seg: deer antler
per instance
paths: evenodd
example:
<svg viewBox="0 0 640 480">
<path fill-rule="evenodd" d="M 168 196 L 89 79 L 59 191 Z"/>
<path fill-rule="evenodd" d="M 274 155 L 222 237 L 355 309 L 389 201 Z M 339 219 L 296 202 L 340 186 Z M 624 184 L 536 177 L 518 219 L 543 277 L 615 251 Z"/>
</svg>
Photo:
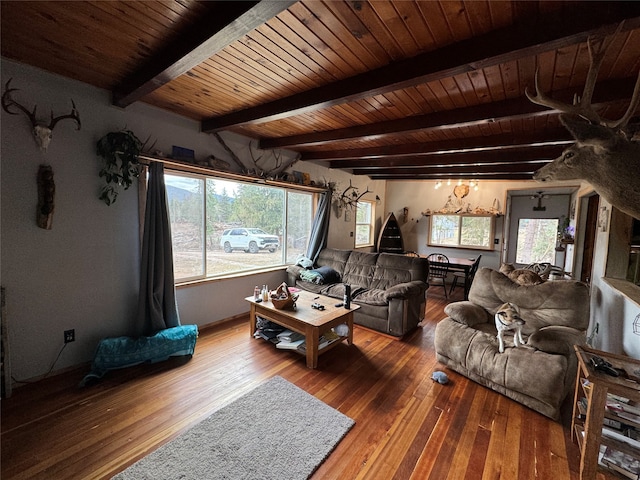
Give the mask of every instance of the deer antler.
<svg viewBox="0 0 640 480">
<path fill-rule="evenodd" d="M 75 103 L 72 98 L 72 109 L 70 114 L 54 117 L 52 110 L 51 115 L 51 120 L 48 127 L 42 122 L 38 122 L 36 115 L 37 105 L 35 105 L 32 112 L 11 98 L 11 93 L 18 90 L 10 88 L 10 83 L 12 79 L 10 77 L 5 86 L 5 92 L 3 93 L 1 101 L 3 109 L 8 113 L 14 115 L 18 112 L 12 112 L 9 107 L 15 107 L 25 113 L 31 122 L 33 129 L 33 134 L 36 142 L 42 151 L 46 153 L 49 144 L 52 138 L 52 132 L 58 122 L 64 119 L 73 119 L 77 124 L 77 130 L 81 129 L 81 121 Z"/>
<path fill-rule="evenodd" d="M 637 78 L 632 97 L 632 99 L 628 108 L 624 115 L 616 122 L 608 122 L 605 124 L 611 128 L 618 128 L 620 129 L 625 127 L 633 116 L 637 108 L 640 103 L 640 70 Z"/>
<path fill-rule="evenodd" d="M 592 99 L 598 74 L 606 53 L 612 42 L 615 35 L 621 31 L 623 24 L 621 23 L 614 34 L 608 37 L 600 36 L 590 36 L 587 41 L 590 64 L 583 92 L 581 97 L 574 97 L 573 105 L 550 98 L 540 90 L 538 82 L 538 70 L 535 76 L 535 86 L 536 94 L 532 95 L 526 88 L 524 93 L 530 101 L 536 104 L 554 109 L 567 114 L 577 115 L 593 123 L 616 129 L 624 128 L 633 115 L 640 102 L 640 71 L 634 90 L 631 102 L 625 114 L 618 120 L 612 120 L 602 119 L 592 106 Z"/>
<path fill-rule="evenodd" d="M 249 144 L 249 150 L 250 156 L 254 165 L 256 168 L 257 171 L 258 167 L 258 162 L 262 159 L 262 155 L 260 155 L 256 158 L 254 157 L 252 143 L 251 141 Z"/>
<path fill-rule="evenodd" d="M 279 152 L 271 151 L 274 161 L 274 165 L 272 169 L 262 171 L 262 175 L 271 176 L 275 176 L 280 171 L 283 164 L 283 155 L 281 151 Z M 257 170 L 258 170 L 258 162 L 263 158 L 262 154 L 255 159 L 253 152 L 252 143 L 249 143 L 249 152 L 252 160 Z M 286 168 L 292 164 L 293 164 L 293 161 L 285 167 Z"/>
<path fill-rule="evenodd" d="M 284 171 L 288 168 L 292 166 L 299 161 L 301 157 L 302 156 L 299 152 L 295 157 L 285 164 L 284 161 L 282 161 L 278 171 L 282 172 Z"/>
<path fill-rule="evenodd" d="M 13 112 L 8 108 L 12 107 L 16 107 L 28 116 L 34 128 L 37 124 L 36 115 L 37 104 L 34 108 L 32 113 L 28 109 L 11 98 L 11 93 L 20 90 L 15 88 L 10 88 L 10 83 L 12 79 L 11 77 L 5 84 L 5 92 L 3 93 L 1 101 L 3 109 L 8 113 L 12 115 L 17 115 L 19 112 Z"/>
<path fill-rule="evenodd" d="M 212 133 L 212 134 L 217 140 L 228 154 L 229 154 L 231 158 L 236 164 L 240 169 L 244 173 L 248 172 L 246 168 L 239 158 L 227 144 L 217 131 Z"/>
<path fill-rule="evenodd" d="M 356 204 L 366 193 L 372 192 L 368 190 L 368 185 L 366 189 L 362 194 L 358 195 L 356 199 L 355 200 Z"/>
<path fill-rule="evenodd" d="M 367 185 L 367 189 L 363 193 L 359 194 L 357 187 L 353 186 L 350 179 L 349 185 L 340 195 L 337 199 L 343 206 L 348 206 L 350 209 L 357 205 L 358 201 L 367 193 L 371 193 L 370 192 Z M 346 193 L 353 189 L 353 192 L 349 195 Z"/>
<path fill-rule="evenodd" d="M 72 105 L 72 109 L 70 114 L 64 115 L 59 116 L 54 118 L 52 110 L 51 113 L 51 120 L 48 129 L 53 130 L 56 124 L 60 121 L 66 119 L 70 119 L 74 120 L 77 124 L 77 130 L 81 130 L 81 124 L 80 117 L 73 99 L 71 101 Z M 35 106 L 34 111 L 35 113 Z"/>
<path fill-rule="evenodd" d="M 283 161 L 282 154 L 282 152 L 273 152 L 273 156 L 275 161 L 275 165 L 271 172 L 273 172 L 277 171 L 282 165 Z"/>
<path fill-rule="evenodd" d="M 10 107 L 16 107 L 27 115 L 32 124 L 33 128 L 39 124 L 36 117 L 37 105 L 35 105 L 32 112 L 22 105 L 17 102 L 11 97 L 11 93 L 20 89 L 10 88 L 10 83 L 12 79 L 10 78 L 5 85 L 5 91 L 2 96 L 2 107 L 9 114 L 15 115 L 18 113 L 10 111 Z M 77 129 L 80 130 L 81 124 L 78 111 L 73 100 L 71 100 L 72 104 L 72 110 L 70 114 L 54 117 L 52 110 L 51 115 L 51 120 L 49 126 L 48 125 L 49 130 L 53 130 L 56 124 L 60 121 L 67 118 L 75 120 L 78 126 Z"/>
<path fill-rule="evenodd" d="M 153 141 L 153 143 L 147 148 L 148 143 L 151 139 L 151 135 L 149 135 L 146 140 L 142 143 L 141 150 L 141 152 L 147 152 L 152 153 L 153 149 L 157 142 L 157 139 Z"/>
<path fill-rule="evenodd" d="M 346 188 L 342 193 L 340 197 L 343 203 L 347 204 L 351 204 L 351 199 L 345 194 L 350 190 L 356 190 L 356 187 L 352 186 L 351 179 L 349 181 L 349 187 Z"/>
</svg>

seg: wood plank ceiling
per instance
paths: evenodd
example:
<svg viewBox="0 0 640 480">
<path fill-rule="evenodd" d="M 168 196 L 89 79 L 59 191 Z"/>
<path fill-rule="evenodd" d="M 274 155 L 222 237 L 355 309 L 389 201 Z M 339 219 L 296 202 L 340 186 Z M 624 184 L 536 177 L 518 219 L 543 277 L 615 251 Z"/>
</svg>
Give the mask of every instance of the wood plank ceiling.
<svg viewBox="0 0 640 480">
<path fill-rule="evenodd" d="M 274 1 L 246 2 L 167 0 L 161 2 L 115 1 L 1 2 L 2 56 L 112 91 L 114 104 L 125 107 L 138 100 L 200 121 L 205 132 L 233 131 L 258 140 L 261 149 L 289 149 L 300 153 L 302 161 L 310 161 L 378 179 L 528 179 L 540 166 L 556 157 L 571 138 L 558 122 L 557 113 L 531 103 L 524 95 L 526 87 L 532 88 L 537 69 L 541 88 L 567 103 L 583 88 L 589 64 L 586 40 L 591 33 L 608 33 L 616 35 L 601 69 L 593 100 L 605 117 L 620 117 L 628 104 L 640 66 L 640 2 L 528 1 Z"/>
</svg>

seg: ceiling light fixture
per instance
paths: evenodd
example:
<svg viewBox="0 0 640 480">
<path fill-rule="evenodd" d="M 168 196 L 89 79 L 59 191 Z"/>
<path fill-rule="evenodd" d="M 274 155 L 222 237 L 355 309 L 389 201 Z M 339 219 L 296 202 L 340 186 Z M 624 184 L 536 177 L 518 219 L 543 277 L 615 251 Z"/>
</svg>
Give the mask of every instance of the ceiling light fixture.
<svg viewBox="0 0 640 480">
<path fill-rule="evenodd" d="M 469 179 L 468 184 L 469 189 L 473 189 L 474 191 L 478 191 L 479 189 L 479 182 L 476 180 L 470 180 Z M 439 180 L 437 182 L 436 180 L 434 187 L 436 190 L 441 188 L 443 185 L 443 181 Z M 457 182 L 457 186 L 460 186 L 465 185 L 466 180 L 460 179 Z M 449 178 L 446 182 L 446 185 L 449 186 L 451 185 L 451 181 Z"/>
</svg>

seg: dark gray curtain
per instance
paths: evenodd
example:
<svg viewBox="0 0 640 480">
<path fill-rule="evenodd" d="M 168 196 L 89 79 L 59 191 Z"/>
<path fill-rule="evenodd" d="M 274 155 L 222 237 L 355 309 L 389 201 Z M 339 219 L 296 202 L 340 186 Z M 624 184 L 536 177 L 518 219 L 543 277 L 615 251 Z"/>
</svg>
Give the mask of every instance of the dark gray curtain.
<svg viewBox="0 0 640 480">
<path fill-rule="evenodd" d="M 308 246 L 306 256 L 315 263 L 317 257 L 326 244 L 328 234 L 330 214 L 331 198 L 331 192 L 325 192 L 320 195 L 320 198 L 317 211 L 313 222 Z"/>
<path fill-rule="evenodd" d="M 140 283 L 137 322 L 137 334 L 151 335 L 160 330 L 180 325 L 175 292 L 172 250 L 172 243 L 165 184 L 163 164 L 158 162 L 152 162 L 149 168 L 149 174 L 146 203 L 143 241 L 142 246 Z"/>
</svg>

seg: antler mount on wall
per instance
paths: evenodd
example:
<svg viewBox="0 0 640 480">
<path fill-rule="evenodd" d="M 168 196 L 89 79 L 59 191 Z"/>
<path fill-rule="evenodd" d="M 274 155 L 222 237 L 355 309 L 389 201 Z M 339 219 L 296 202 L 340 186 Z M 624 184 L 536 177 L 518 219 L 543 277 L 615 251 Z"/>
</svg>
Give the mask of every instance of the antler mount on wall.
<svg viewBox="0 0 640 480">
<path fill-rule="evenodd" d="M 5 90 L 1 98 L 2 107 L 6 112 L 12 115 L 17 115 L 18 111 L 11 111 L 12 106 L 16 108 L 27 116 L 31 123 L 35 140 L 42 152 L 46 152 L 52 137 L 52 132 L 59 121 L 66 119 L 70 119 L 76 121 L 78 131 L 81 127 L 81 123 L 78 111 L 73 100 L 71 100 L 72 106 L 71 113 L 54 117 L 52 110 L 51 113 L 51 118 L 48 124 L 43 121 L 39 121 L 36 116 L 37 106 L 36 104 L 31 111 L 11 97 L 12 93 L 20 90 L 15 88 L 10 88 L 11 78 L 5 83 Z"/>
<path fill-rule="evenodd" d="M 332 189 L 333 193 L 333 202 L 332 202 L 336 216 L 340 218 L 346 208 L 351 209 L 355 208 L 360 200 L 365 194 L 370 192 L 368 185 L 364 192 L 360 194 L 355 186 L 353 186 L 351 180 L 349 180 L 349 186 L 338 195 L 335 184 Z"/>
</svg>

